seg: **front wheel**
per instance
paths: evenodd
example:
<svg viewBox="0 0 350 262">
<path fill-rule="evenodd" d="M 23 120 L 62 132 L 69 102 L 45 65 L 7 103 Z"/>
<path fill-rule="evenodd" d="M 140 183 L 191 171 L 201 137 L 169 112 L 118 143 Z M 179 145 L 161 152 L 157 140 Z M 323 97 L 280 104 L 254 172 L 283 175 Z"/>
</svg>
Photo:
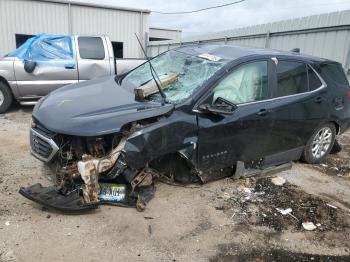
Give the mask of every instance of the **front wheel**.
<svg viewBox="0 0 350 262">
<path fill-rule="evenodd" d="M 304 150 L 302 159 L 303 158 L 307 163 L 314 164 L 320 163 L 327 155 L 331 150 L 334 144 L 336 133 L 336 129 L 333 123 L 329 123 L 321 126 L 316 131 L 311 137 L 307 143 Z"/>
</svg>

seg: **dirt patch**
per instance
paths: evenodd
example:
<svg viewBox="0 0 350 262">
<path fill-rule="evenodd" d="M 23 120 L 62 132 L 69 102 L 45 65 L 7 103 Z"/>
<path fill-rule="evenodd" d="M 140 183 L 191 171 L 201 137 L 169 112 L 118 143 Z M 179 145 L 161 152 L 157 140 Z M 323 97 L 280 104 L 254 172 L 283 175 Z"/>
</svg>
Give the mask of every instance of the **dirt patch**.
<svg viewBox="0 0 350 262">
<path fill-rule="evenodd" d="M 232 195 L 226 199 L 224 205 L 215 208 L 219 210 L 222 210 L 233 218 L 237 218 L 238 223 L 251 226 L 255 225 L 262 226 L 266 226 L 277 231 L 287 230 L 300 231 L 305 231 L 302 225 L 303 222 L 311 222 L 317 226 L 317 231 L 325 232 L 326 231 L 341 231 L 350 228 L 348 223 L 349 219 L 349 215 L 341 209 L 331 205 L 322 199 L 306 193 L 295 186 L 288 183 L 279 186 L 272 183 L 270 178 L 251 178 L 237 188 L 233 190 Z M 289 214 L 281 214 L 284 210 Z M 285 210 L 292 209 L 289 213 Z"/>
<path fill-rule="evenodd" d="M 239 250 L 239 248 L 235 248 L 229 245 L 221 245 L 219 248 L 220 252 L 216 256 L 212 257 L 209 261 L 214 262 L 224 262 L 247 261 L 252 261 L 261 262 L 265 261 L 272 262 L 277 262 L 281 261 L 286 262 L 293 262 L 297 261 L 302 262 L 314 261 L 321 262 L 319 261 L 336 262 L 350 261 L 350 256 L 336 256 L 322 255 L 302 253 L 294 252 L 285 250 L 275 249 L 266 250 L 262 249 L 258 249 L 247 252 L 246 253 L 236 252 L 233 250 Z"/>
</svg>

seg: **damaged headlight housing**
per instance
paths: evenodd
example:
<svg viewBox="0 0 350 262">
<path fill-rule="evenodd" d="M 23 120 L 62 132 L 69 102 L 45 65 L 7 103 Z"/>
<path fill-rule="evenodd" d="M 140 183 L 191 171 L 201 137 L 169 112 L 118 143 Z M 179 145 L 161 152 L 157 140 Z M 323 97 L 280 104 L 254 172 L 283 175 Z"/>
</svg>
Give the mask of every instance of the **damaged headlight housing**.
<svg viewBox="0 0 350 262">
<path fill-rule="evenodd" d="M 30 124 L 31 128 L 36 128 L 36 124 L 34 119 L 32 117 L 31 120 Z"/>
</svg>

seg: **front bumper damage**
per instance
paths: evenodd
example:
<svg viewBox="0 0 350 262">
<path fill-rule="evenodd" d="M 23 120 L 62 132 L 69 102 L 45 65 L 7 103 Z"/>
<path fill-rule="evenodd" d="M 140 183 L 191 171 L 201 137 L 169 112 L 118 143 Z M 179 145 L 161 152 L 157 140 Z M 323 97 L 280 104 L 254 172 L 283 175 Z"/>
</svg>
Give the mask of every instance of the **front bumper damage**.
<svg viewBox="0 0 350 262">
<path fill-rule="evenodd" d="M 113 147 L 111 151 L 102 157 L 96 157 L 90 154 L 83 154 L 80 160 L 69 166 L 69 168 L 60 168 L 60 181 L 56 186 L 44 187 L 40 184 L 20 188 L 19 193 L 25 197 L 46 207 L 55 209 L 66 212 L 71 211 L 79 211 L 93 209 L 97 208 L 100 204 L 108 204 L 127 207 L 136 207 L 138 211 L 143 211 L 154 195 L 155 189 L 153 179 L 157 177 L 158 173 L 147 166 L 141 169 L 135 169 L 129 166 L 125 160 L 125 146 L 129 137 L 139 129 L 139 125 L 133 124 L 130 129 L 121 136 L 117 145 Z M 62 154 L 51 138 L 47 138 L 47 134 L 31 129 L 31 140 L 32 154 L 45 162 L 50 162 L 53 157 L 52 152 Z M 49 145 L 53 144 L 54 145 L 50 150 Z M 45 153 L 47 157 L 42 157 Z"/>
<path fill-rule="evenodd" d="M 53 208 L 62 211 L 80 211 L 92 209 L 98 208 L 96 203 L 82 203 L 80 194 L 78 190 L 74 190 L 68 193 L 70 194 L 65 194 L 58 189 L 54 186 L 44 187 L 40 184 L 35 184 L 25 188 L 21 187 L 19 193 L 25 197 L 44 206 L 48 208 Z"/>
</svg>

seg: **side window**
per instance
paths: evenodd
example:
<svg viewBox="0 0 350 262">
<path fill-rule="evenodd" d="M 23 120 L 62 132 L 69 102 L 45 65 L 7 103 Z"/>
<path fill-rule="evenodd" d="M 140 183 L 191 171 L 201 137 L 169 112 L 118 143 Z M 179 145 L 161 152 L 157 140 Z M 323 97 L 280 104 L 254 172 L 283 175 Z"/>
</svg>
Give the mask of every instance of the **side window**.
<svg viewBox="0 0 350 262">
<path fill-rule="evenodd" d="M 262 100 L 268 98 L 268 78 L 267 61 L 259 61 L 257 62 L 253 62 L 242 65 L 235 69 L 223 80 L 222 80 L 214 90 L 213 104 L 218 97 L 223 98 L 234 104 L 238 104 Z"/>
<path fill-rule="evenodd" d="M 103 42 L 101 38 L 99 37 L 79 37 L 78 39 L 78 43 L 80 56 L 82 59 L 86 59 L 103 60 L 105 57 L 105 52 Z"/>
<path fill-rule="evenodd" d="M 308 66 L 308 71 L 309 87 L 309 91 L 312 91 L 317 89 L 321 87 L 322 84 L 319 78 L 316 74 L 313 69 Z"/>
<path fill-rule="evenodd" d="M 277 91 L 274 97 L 280 97 L 303 93 L 308 91 L 308 83 L 306 70 L 306 66 L 304 63 L 289 61 L 282 61 L 280 60 L 277 65 Z"/>
</svg>

